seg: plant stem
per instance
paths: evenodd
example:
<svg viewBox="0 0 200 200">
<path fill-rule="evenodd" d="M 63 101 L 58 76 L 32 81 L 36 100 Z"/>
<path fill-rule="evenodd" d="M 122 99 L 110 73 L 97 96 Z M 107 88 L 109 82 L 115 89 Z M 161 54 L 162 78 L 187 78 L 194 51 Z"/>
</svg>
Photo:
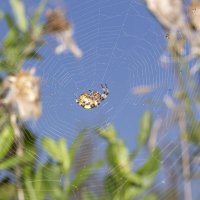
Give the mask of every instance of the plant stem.
<svg viewBox="0 0 200 200">
<path fill-rule="evenodd" d="M 17 118 L 16 114 L 12 113 L 10 115 L 11 126 L 12 125 L 14 131 L 16 144 L 16 155 L 19 156 L 23 156 L 23 137 L 21 133 L 20 129 L 17 123 Z M 22 174 L 21 167 L 20 165 L 17 165 L 15 169 L 16 178 L 16 182 L 17 192 L 18 200 L 24 200 L 24 193 L 21 182 L 21 178 Z"/>
<path fill-rule="evenodd" d="M 183 175 L 184 183 L 183 181 L 184 187 L 184 196 L 185 200 L 192 200 L 192 192 L 191 188 L 190 173 L 190 167 L 189 152 L 189 148 L 187 140 L 187 134 L 186 119 L 185 112 L 181 112 L 179 116 L 179 125 L 181 133 L 180 139 L 181 141 L 181 145 L 182 163 L 182 167 Z"/>
</svg>

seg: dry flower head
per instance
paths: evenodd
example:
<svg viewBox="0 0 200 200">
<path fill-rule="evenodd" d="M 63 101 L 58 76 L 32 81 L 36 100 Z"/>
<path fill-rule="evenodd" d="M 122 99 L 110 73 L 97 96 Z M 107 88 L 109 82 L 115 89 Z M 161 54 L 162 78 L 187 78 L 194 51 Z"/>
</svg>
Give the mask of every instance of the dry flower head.
<svg viewBox="0 0 200 200">
<path fill-rule="evenodd" d="M 172 32 L 169 33 L 168 43 L 168 47 L 174 55 L 179 56 L 184 54 L 185 52 L 185 46 L 186 40 L 183 34 L 175 34 Z"/>
<path fill-rule="evenodd" d="M 47 22 L 45 24 L 44 28 L 44 32 L 49 33 L 55 33 L 64 32 L 62 31 L 68 30 L 72 28 L 70 22 L 66 19 L 65 18 L 64 12 L 60 9 L 59 8 L 52 10 L 48 10 L 46 14 Z"/>
<path fill-rule="evenodd" d="M 40 92 L 40 80 L 39 78 L 34 76 L 35 70 L 33 67 L 31 70 L 25 71 L 21 71 L 17 74 L 14 76 L 9 76 L 4 82 L 4 89 L 7 90 L 7 94 L 3 102 L 8 105 L 12 107 L 12 111 L 17 112 L 17 113 L 22 120 L 27 120 L 33 118 L 37 118 L 39 117 L 41 113 Z"/>
<path fill-rule="evenodd" d="M 54 34 L 59 43 L 60 44 L 56 47 L 55 52 L 56 54 L 60 54 L 69 49 L 77 58 L 81 58 L 82 56 L 82 52 L 77 45 L 73 38 L 73 28 L 69 21 L 66 19 L 65 18 L 63 10 L 57 8 L 57 9 L 47 11 L 46 18 L 47 16 L 47 21 L 44 26 L 44 33 L 47 33 Z"/>
<path fill-rule="evenodd" d="M 182 4 L 182 0 L 146 0 L 147 5 L 149 9 L 155 16 L 159 21 L 165 28 L 170 30 L 175 29 L 182 26 L 184 21 Z"/>
<path fill-rule="evenodd" d="M 195 29 L 200 30 L 200 2 L 192 2 L 190 5 L 188 10 L 191 24 Z"/>
<path fill-rule="evenodd" d="M 196 32 L 192 34 L 192 37 L 188 38 L 190 42 L 191 46 L 191 55 L 196 56 L 200 56 L 200 35 L 197 31 L 197 34 Z"/>
<path fill-rule="evenodd" d="M 144 95 L 152 92 L 155 88 L 153 86 L 149 85 L 139 85 L 141 86 L 137 86 L 132 89 L 133 94 L 136 95 Z"/>
</svg>

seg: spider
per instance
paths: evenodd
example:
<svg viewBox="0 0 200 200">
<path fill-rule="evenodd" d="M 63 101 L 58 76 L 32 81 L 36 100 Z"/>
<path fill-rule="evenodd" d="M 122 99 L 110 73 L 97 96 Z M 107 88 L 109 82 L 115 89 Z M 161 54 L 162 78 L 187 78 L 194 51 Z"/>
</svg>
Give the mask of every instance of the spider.
<svg viewBox="0 0 200 200">
<path fill-rule="evenodd" d="M 107 98 L 109 94 L 109 90 L 107 86 L 107 85 L 106 83 L 104 87 L 101 83 L 101 86 L 103 91 L 102 93 L 95 91 L 93 91 L 89 90 L 89 92 L 83 93 L 77 98 L 76 99 L 76 103 L 78 104 L 85 109 L 91 109 L 99 106 L 102 101 Z"/>
</svg>

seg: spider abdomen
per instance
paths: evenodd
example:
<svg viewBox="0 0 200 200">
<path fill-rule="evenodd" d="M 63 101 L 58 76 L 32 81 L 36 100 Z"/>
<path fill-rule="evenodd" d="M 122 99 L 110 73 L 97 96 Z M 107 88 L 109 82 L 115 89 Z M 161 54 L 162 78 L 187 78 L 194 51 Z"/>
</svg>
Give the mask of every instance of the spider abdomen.
<svg viewBox="0 0 200 200">
<path fill-rule="evenodd" d="M 109 93 L 107 86 L 108 85 L 104 86 L 106 87 L 102 86 L 103 90 L 103 93 L 100 93 L 96 91 L 90 91 L 86 93 L 82 93 L 76 100 L 76 101 L 79 105 L 85 109 L 91 109 L 99 106 L 102 101 L 106 98 L 107 98 L 107 97 Z"/>
</svg>

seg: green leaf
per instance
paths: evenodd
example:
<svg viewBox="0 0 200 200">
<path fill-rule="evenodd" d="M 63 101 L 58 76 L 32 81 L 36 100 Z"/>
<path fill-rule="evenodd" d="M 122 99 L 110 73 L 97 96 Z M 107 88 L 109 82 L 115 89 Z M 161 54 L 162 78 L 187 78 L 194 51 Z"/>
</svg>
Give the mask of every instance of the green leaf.
<svg viewBox="0 0 200 200">
<path fill-rule="evenodd" d="M 142 199 L 143 200 L 157 200 L 157 198 L 155 194 L 151 194 L 147 196 Z"/>
<path fill-rule="evenodd" d="M 30 132 L 32 131 L 30 130 L 24 126 L 22 126 L 21 130 L 22 130 L 24 137 L 25 145 L 26 149 L 35 149 L 36 135 L 35 137 L 34 133 Z"/>
<path fill-rule="evenodd" d="M 35 12 L 34 13 L 31 19 L 32 26 L 35 27 L 33 26 L 37 25 L 38 22 L 40 17 L 43 12 L 48 1 L 49 0 L 42 0 L 39 5 Z"/>
<path fill-rule="evenodd" d="M 129 158 L 130 156 L 130 160 L 131 160 L 135 159 L 139 152 L 140 152 L 140 148 L 139 147 L 135 149 L 131 152 Z"/>
<path fill-rule="evenodd" d="M 97 200 L 97 199 L 93 193 L 87 190 L 85 190 L 84 189 L 83 194 L 82 196 L 83 200 Z"/>
<path fill-rule="evenodd" d="M 4 13 L 4 17 L 7 24 L 10 29 L 17 31 L 17 26 L 15 25 L 15 21 L 14 20 L 8 13 Z"/>
<path fill-rule="evenodd" d="M 4 40 L 4 55 L 6 50 L 8 53 L 8 51 L 11 52 L 10 49 L 6 49 L 6 47 L 10 48 L 10 46 L 14 44 L 12 43 L 16 40 L 17 36 L 17 32 L 14 30 L 10 29 L 10 30 L 7 34 Z M 16 52 L 16 48 L 14 51 Z"/>
<path fill-rule="evenodd" d="M 108 146 L 106 152 L 107 159 L 110 166 L 112 170 L 118 177 L 123 179 L 127 182 L 129 182 L 133 184 L 141 185 L 140 175 L 139 177 L 136 173 L 132 172 L 130 160 L 130 156 L 128 150 L 125 145 L 123 141 L 124 140 L 117 139 L 116 136 L 116 132 L 113 126 L 109 126 L 105 129 L 97 129 L 97 131 L 100 135 L 101 136 L 107 139 L 108 142 Z"/>
<path fill-rule="evenodd" d="M 24 156 L 26 156 L 28 160 L 29 164 L 30 164 L 34 163 L 37 158 L 36 145 L 36 138 L 35 136 L 30 130 L 23 126 L 21 130 L 23 132 L 24 138 L 24 149 L 26 149 L 26 151 L 24 151 Z"/>
<path fill-rule="evenodd" d="M 124 200 L 128 200 L 133 199 L 137 197 L 144 192 L 144 189 L 140 187 L 130 186 L 128 186 L 125 191 L 124 194 L 123 200 L 124 198 Z"/>
<path fill-rule="evenodd" d="M 43 57 L 38 53 L 35 51 L 33 51 L 29 53 L 26 57 L 27 59 L 31 59 L 42 60 Z"/>
<path fill-rule="evenodd" d="M 70 167 L 70 159 L 68 151 L 65 140 L 64 139 L 60 139 L 58 142 L 58 146 L 60 151 L 60 161 L 62 164 L 62 166 L 64 173 L 67 173 Z"/>
<path fill-rule="evenodd" d="M 152 116 L 151 112 L 147 111 L 143 114 L 143 115 L 141 119 L 140 125 L 140 129 L 137 140 L 138 146 L 142 147 L 145 143 L 146 144 L 148 138 L 152 127 Z"/>
<path fill-rule="evenodd" d="M 32 33 L 35 38 L 39 38 L 39 37 L 41 34 L 43 30 L 43 25 L 39 24 L 38 22 L 41 15 L 44 10 L 46 5 L 48 1 L 49 0 L 44 0 L 40 2 L 40 4 L 37 9 L 34 13 L 31 19 L 31 25 Z"/>
<path fill-rule="evenodd" d="M 140 167 L 137 171 L 137 174 L 141 176 L 143 186 L 145 187 L 149 187 L 153 182 L 158 171 L 160 166 L 160 162 L 161 158 L 160 151 L 159 149 L 155 149 L 151 154 L 149 158 L 144 165 Z"/>
<path fill-rule="evenodd" d="M 106 152 L 108 161 L 109 161 L 109 164 L 112 170 L 118 177 L 118 178 L 122 178 L 129 182 L 139 185 L 141 184 L 141 181 L 139 176 L 133 172 L 132 171 L 131 167 L 130 158 L 128 150 L 125 145 L 123 141 L 119 139 L 114 139 L 116 140 L 109 143 L 109 144 Z"/>
<path fill-rule="evenodd" d="M 43 179 L 43 175 L 44 165 L 40 165 L 37 169 L 34 179 L 34 184 L 33 182 L 34 186 L 36 195 L 38 200 L 43 200 L 44 198 L 44 192 Z"/>
<path fill-rule="evenodd" d="M 0 163 L 0 170 L 3 170 L 14 167 L 15 166 L 20 163 L 21 164 L 23 164 L 24 162 L 24 164 L 31 161 L 30 154 L 29 157 L 26 153 L 25 155 L 21 157 L 22 156 L 15 156 L 11 157 Z"/>
<path fill-rule="evenodd" d="M 16 192 L 16 187 L 15 185 L 10 183 L 11 182 L 7 182 L 5 183 L 1 181 L 0 188 L 0 195 L 1 193 L 0 198 L 0 200 L 8 200 L 15 199 L 16 195 L 17 195 Z"/>
<path fill-rule="evenodd" d="M 67 149 L 65 140 L 63 139 L 61 139 L 57 142 L 50 138 L 45 137 L 44 139 L 43 137 L 42 143 L 44 148 L 53 159 L 59 162 L 62 166 L 63 172 L 66 174 L 68 171 L 70 167 L 70 159 L 69 154 Z"/>
<path fill-rule="evenodd" d="M 69 154 L 67 149 L 65 140 L 63 139 L 61 139 L 57 142 L 50 138 L 46 137 L 44 139 L 43 137 L 42 143 L 44 148 L 53 159 L 61 163 L 64 173 L 67 173 L 70 167 L 70 159 Z"/>
<path fill-rule="evenodd" d="M 22 1 L 23 0 L 10 0 L 10 4 L 11 6 L 16 19 L 19 29 L 24 32 L 27 30 L 28 26 L 27 15 L 26 17 L 24 5 Z"/>
<path fill-rule="evenodd" d="M 43 168 L 43 180 L 44 192 L 53 199 L 58 200 L 56 199 L 61 199 L 61 198 L 63 195 L 63 193 L 61 189 L 61 184 L 60 177 L 62 173 L 60 167 L 61 166 L 50 164 L 52 163 L 47 163 Z"/>
<path fill-rule="evenodd" d="M 32 167 L 28 166 L 29 167 L 25 167 L 24 172 L 24 182 L 29 198 L 29 199 L 33 200 L 37 200 L 37 198 L 34 187 L 33 186 L 32 178 L 31 173 Z"/>
<path fill-rule="evenodd" d="M 111 125 L 110 125 L 104 129 L 100 128 L 96 129 L 97 133 L 102 137 L 107 139 L 107 140 L 111 142 L 113 140 L 116 138 L 116 132 L 113 126 Z"/>
<path fill-rule="evenodd" d="M 1 64 L 2 66 L 0 67 L 4 69 L 8 72 L 14 72 L 18 71 L 21 67 L 22 64 L 26 58 L 27 54 L 28 56 L 30 52 L 34 51 L 34 45 L 35 44 L 31 43 L 31 38 L 29 33 L 29 35 L 26 33 L 19 33 L 19 31 L 14 28 L 16 27 L 12 28 L 11 28 L 6 37 L 4 41 L 3 49 L 1 50 L 2 54 Z M 31 49 L 30 47 L 31 45 Z"/>
<path fill-rule="evenodd" d="M 111 172 L 111 173 L 105 176 L 104 181 L 104 187 L 106 191 L 109 196 L 113 197 L 113 194 L 114 196 L 117 190 L 118 192 L 118 190 L 123 183 L 123 181 L 117 177 L 115 176 L 113 172 Z"/>
<path fill-rule="evenodd" d="M 4 47 L 9 46 L 16 42 L 18 30 L 12 17 L 7 13 L 6 14 L 5 12 L 4 17 L 9 29 L 9 31 L 6 36 L 4 40 Z M 5 49 L 4 50 L 5 52 Z"/>
<path fill-rule="evenodd" d="M 155 171 L 157 171 L 160 165 L 160 162 L 161 158 L 160 151 L 159 149 L 155 149 L 151 154 L 149 158 L 145 164 L 142 167 L 141 166 L 137 172 L 138 173 L 141 175 L 147 175 L 152 172 Z"/>
<path fill-rule="evenodd" d="M 72 144 L 69 149 L 70 162 L 72 163 L 74 159 L 76 153 L 82 142 L 85 137 L 86 133 L 86 130 L 82 130 L 84 131 L 81 131 Z"/>
<path fill-rule="evenodd" d="M 14 141 L 14 137 L 13 128 L 12 130 L 11 126 L 7 125 L 0 134 L 0 159 L 3 159 L 4 157 L 8 152 Z"/>
<path fill-rule="evenodd" d="M 103 162 L 101 161 L 96 161 L 96 162 L 87 166 L 83 167 L 82 168 L 76 175 L 74 179 L 71 183 L 69 190 L 69 192 L 73 192 L 74 190 L 75 189 L 76 189 L 85 181 L 93 174 L 95 170 L 103 166 Z"/>
<path fill-rule="evenodd" d="M 35 136 L 27 129 L 23 127 L 22 127 L 21 131 L 23 132 L 24 138 L 24 149 L 26 149 L 26 150 L 22 156 L 15 156 L 7 158 L 6 160 L 0 163 L 0 169 L 5 169 L 13 167 L 18 164 L 31 164 L 35 161 L 37 153 L 36 155 L 35 138 Z M 6 147 L 5 149 L 1 151 L 1 153 L 6 150 L 7 146 L 9 144 L 3 146 L 5 146 Z M 14 133 L 12 133 L 12 136 L 14 142 Z M 6 143 L 10 142 L 8 138 L 6 142 Z M 6 133 L 6 128 L 5 131 Z M 7 131 L 9 132 L 8 129 Z M 12 129 L 11 130 L 12 132 Z M 13 142 L 12 143 L 13 145 Z M 2 145 L 1 146 L 2 148 Z"/>
<path fill-rule="evenodd" d="M 45 136 L 42 140 L 42 143 L 43 147 L 52 158 L 58 161 L 60 161 L 60 154 L 57 143 L 53 139 L 46 137 Z"/>
<path fill-rule="evenodd" d="M 125 174 L 130 172 L 131 170 L 130 166 L 130 162 L 128 150 L 125 145 L 123 141 L 118 139 L 115 140 L 117 141 L 114 141 L 108 144 L 107 153 L 107 158 L 112 168 L 116 168 L 115 169 L 117 172 Z"/>
<path fill-rule="evenodd" d="M 191 120 L 191 124 L 188 125 L 188 140 L 193 143 L 197 145 L 200 145 L 200 137 L 199 133 L 200 129 L 200 125 L 198 121 L 196 120 Z"/>
</svg>

